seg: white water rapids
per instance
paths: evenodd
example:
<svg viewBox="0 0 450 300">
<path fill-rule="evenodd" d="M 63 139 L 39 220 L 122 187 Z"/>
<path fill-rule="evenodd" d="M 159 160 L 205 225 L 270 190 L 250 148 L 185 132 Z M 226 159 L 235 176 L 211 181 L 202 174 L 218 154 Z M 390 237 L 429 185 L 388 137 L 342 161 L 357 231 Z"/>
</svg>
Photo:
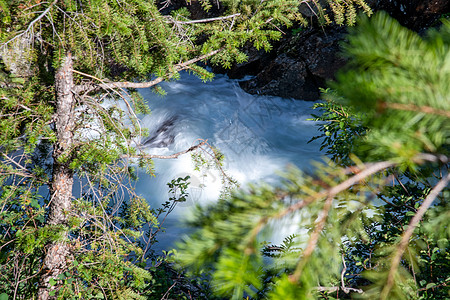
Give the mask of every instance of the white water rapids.
<svg viewBox="0 0 450 300">
<path fill-rule="evenodd" d="M 307 143 L 312 137 L 318 134 L 314 122 L 307 121 L 311 116 L 313 102 L 309 102 L 268 96 L 256 96 L 245 93 L 239 86 L 236 80 L 232 80 L 220 74 L 211 82 L 204 83 L 196 77 L 183 73 L 181 80 L 161 84 L 167 93 L 164 97 L 156 95 L 149 89 L 139 91 L 147 101 L 152 113 L 142 119 L 142 124 L 150 130 L 147 153 L 166 155 L 187 149 L 198 142 L 197 139 L 207 139 L 210 144 L 220 149 L 225 156 L 224 169 L 243 186 L 250 182 L 271 181 L 276 171 L 281 170 L 289 164 L 293 164 L 303 170 L 311 168 L 310 160 L 320 160 L 319 143 Z M 221 182 L 218 174 L 211 171 L 204 178 L 195 169 L 189 153 L 176 159 L 166 160 L 155 159 L 155 167 L 156 177 L 150 177 L 141 171 L 137 185 L 137 193 L 145 197 L 153 208 L 157 208 L 169 198 L 167 183 L 178 177 L 191 176 L 188 201 L 177 205 L 164 224 L 166 231 L 158 236 L 159 244 L 154 249 L 167 249 L 187 231 L 182 220 L 194 203 L 204 204 L 213 202 L 219 197 Z"/>
</svg>

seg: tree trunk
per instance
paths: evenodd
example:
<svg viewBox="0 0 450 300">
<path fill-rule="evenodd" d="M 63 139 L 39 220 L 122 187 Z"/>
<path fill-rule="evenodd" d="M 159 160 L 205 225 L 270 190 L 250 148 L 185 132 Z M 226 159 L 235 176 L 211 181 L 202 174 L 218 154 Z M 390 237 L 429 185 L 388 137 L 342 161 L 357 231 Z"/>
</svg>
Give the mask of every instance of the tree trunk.
<svg viewBox="0 0 450 300">
<path fill-rule="evenodd" d="M 73 181 L 73 172 L 69 167 L 70 159 L 63 162 L 60 161 L 61 157 L 69 153 L 73 145 L 74 113 L 74 97 L 72 91 L 74 86 L 72 68 L 72 58 L 69 52 L 56 73 L 55 79 L 56 101 L 56 115 L 55 128 L 57 140 L 54 146 L 53 157 L 54 161 L 53 172 L 51 187 L 51 197 L 47 225 L 67 225 L 68 215 L 71 209 L 71 205 Z M 67 270 L 66 260 L 69 254 L 69 245 L 64 241 L 50 243 L 45 249 L 46 251 L 43 263 L 43 274 L 40 280 L 40 285 L 38 293 L 38 299 L 42 300 L 51 299 L 56 299 L 56 290 L 55 295 L 51 295 L 51 291 L 57 289 L 57 285 L 51 286 L 50 279 L 55 278 Z"/>
</svg>

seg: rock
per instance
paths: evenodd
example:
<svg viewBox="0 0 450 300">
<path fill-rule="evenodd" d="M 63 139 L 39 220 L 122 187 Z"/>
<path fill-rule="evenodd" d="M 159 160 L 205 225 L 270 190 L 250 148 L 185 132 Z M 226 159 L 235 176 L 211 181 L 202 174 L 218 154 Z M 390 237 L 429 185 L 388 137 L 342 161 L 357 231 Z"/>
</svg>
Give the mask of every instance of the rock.
<svg viewBox="0 0 450 300">
<path fill-rule="evenodd" d="M 252 94 L 274 95 L 286 98 L 292 98 L 308 100 L 317 100 L 319 96 L 318 89 L 316 83 L 309 78 L 306 64 L 302 61 L 298 61 L 290 57 L 286 54 L 281 54 L 258 74 L 255 78 L 246 81 L 240 82 L 241 87 L 246 91 Z"/>
<path fill-rule="evenodd" d="M 436 25 L 443 14 L 448 14 L 450 11 L 450 0 L 381 0 L 376 3 L 374 7 L 375 10 L 383 10 L 388 12 L 392 17 L 396 19 L 404 26 L 417 32 L 421 32 L 430 27 Z"/>
<path fill-rule="evenodd" d="M 305 30 L 299 34 L 285 40 L 283 44 L 279 47 L 273 60 L 269 60 L 270 55 L 262 56 L 258 59 L 254 58 L 244 65 L 238 66 L 232 70 L 231 75 L 240 74 L 251 74 L 248 70 L 250 65 L 256 68 L 252 71 L 257 74 L 254 78 L 240 83 L 241 87 L 248 92 L 252 94 L 259 94 L 280 96 L 286 98 L 290 98 L 315 101 L 320 98 L 319 88 L 324 87 L 327 80 L 333 79 L 336 71 L 346 64 L 346 60 L 339 55 L 339 43 L 343 38 L 346 29 L 342 27 L 332 27 L 327 29 L 317 28 L 313 28 Z M 258 66 L 262 69 L 257 70 Z"/>
<path fill-rule="evenodd" d="M 224 69 L 219 66 L 213 66 L 214 73 L 226 73 L 230 78 L 235 79 L 240 79 L 248 75 L 256 76 L 260 72 L 277 57 L 276 51 L 272 51 L 268 53 L 263 50 L 257 50 L 253 47 L 251 45 L 247 45 L 244 50 L 248 57 L 247 61 L 240 64 L 234 65 L 229 69 Z M 281 45 L 275 43 L 273 48 L 277 48 Z"/>
<path fill-rule="evenodd" d="M 247 62 L 234 66 L 229 70 L 220 70 L 216 67 L 213 71 L 226 73 L 232 78 L 241 78 L 247 75 L 254 75 L 254 78 L 240 82 L 241 87 L 251 94 L 258 94 L 279 96 L 289 98 L 308 100 L 316 100 L 320 98 L 319 87 L 325 87 L 326 81 L 334 79 L 336 72 L 346 64 L 346 60 L 341 56 L 339 44 L 345 37 L 346 27 L 335 26 L 322 28 L 316 26 L 316 28 L 308 28 L 296 35 L 289 34 L 281 41 L 274 45 L 274 50 L 269 53 L 253 50 L 250 46 L 245 49 L 249 57 Z M 403 25 L 417 32 L 423 32 L 428 28 L 437 24 L 440 17 L 450 12 L 450 0 L 370 0 L 366 1 L 375 11 L 385 10 Z"/>
</svg>

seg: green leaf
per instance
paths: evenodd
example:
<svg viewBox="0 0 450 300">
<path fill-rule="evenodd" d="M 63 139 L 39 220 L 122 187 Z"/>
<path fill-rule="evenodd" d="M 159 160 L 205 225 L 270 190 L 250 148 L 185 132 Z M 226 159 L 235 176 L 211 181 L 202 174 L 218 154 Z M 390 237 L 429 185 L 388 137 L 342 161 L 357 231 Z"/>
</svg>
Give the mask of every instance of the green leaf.
<svg viewBox="0 0 450 300">
<path fill-rule="evenodd" d="M 432 288 L 437 285 L 434 283 L 428 283 L 425 288 L 428 289 Z"/>
<path fill-rule="evenodd" d="M 55 279 L 51 278 L 50 277 L 49 284 L 51 286 L 55 286 L 57 282 Z"/>
</svg>

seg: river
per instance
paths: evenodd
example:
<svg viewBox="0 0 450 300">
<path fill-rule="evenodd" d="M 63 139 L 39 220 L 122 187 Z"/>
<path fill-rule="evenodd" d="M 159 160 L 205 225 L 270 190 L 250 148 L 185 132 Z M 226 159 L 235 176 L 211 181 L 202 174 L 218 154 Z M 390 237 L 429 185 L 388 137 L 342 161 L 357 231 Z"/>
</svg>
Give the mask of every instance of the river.
<svg viewBox="0 0 450 300">
<path fill-rule="evenodd" d="M 311 168 L 311 160 L 320 160 L 319 142 L 307 143 L 313 136 L 318 135 L 314 122 L 306 120 L 311 117 L 313 102 L 302 101 L 269 96 L 249 95 L 239 87 L 238 82 L 223 75 L 217 75 L 213 81 L 204 83 L 196 77 L 185 73 L 180 80 L 161 84 L 167 94 L 163 96 L 156 95 L 149 89 L 139 90 L 153 112 L 142 118 L 142 125 L 150 129 L 150 139 L 146 141 L 148 153 L 166 155 L 181 151 L 194 145 L 198 139 L 207 139 L 210 144 L 220 149 L 225 156 L 224 169 L 243 186 L 251 182 L 273 182 L 275 172 L 292 164 L 304 170 Z M 138 194 L 143 195 L 154 209 L 169 198 L 167 183 L 175 178 L 190 175 L 189 199 L 184 203 L 179 203 L 163 224 L 167 231 L 158 236 L 159 243 L 154 249 L 166 249 L 173 246 L 175 241 L 188 231 L 184 225 L 183 220 L 195 203 L 204 204 L 211 203 L 218 198 L 221 188 L 219 174 L 213 171 L 206 172 L 206 177 L 194 169 L 190 154 L 185 154 L 177 159 L 165 160 L 155 159 L 156 176 L 152 177 L 140 171 L 136 189 Z"/>
</svg>

